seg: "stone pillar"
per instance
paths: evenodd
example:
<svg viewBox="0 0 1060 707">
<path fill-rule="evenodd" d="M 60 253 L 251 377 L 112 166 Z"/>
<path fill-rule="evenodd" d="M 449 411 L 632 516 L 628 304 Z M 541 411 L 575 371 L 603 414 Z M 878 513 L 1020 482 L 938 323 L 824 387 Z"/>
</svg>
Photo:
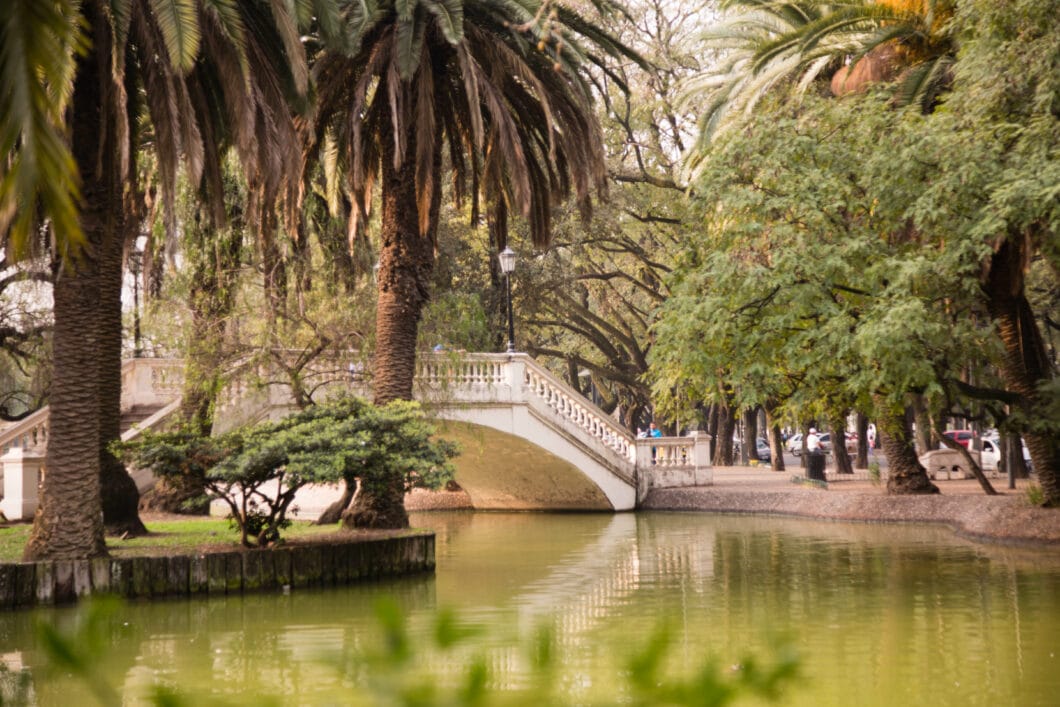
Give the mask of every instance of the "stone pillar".
<svg viewBox="0 0 1060 707">
<path fill-rule="evenodd" d="M 692 453 L 690 461 L 693 467 L 694 482 L 696 486 L 703 486 L 712 485 L 713 479 L 713 474 L 710 455 L 710 447 L 711 435 L 698 431 L 694 431 L 689 434 L 694 439 Z"/>
<path fill-rule="evenodd" d="M 526 401 L 525 388 L 526 362 L 527 354 L 508 354 L 508 361 L 504 364 L 506 369 L 506 379 L 510 388 L 511 394 L 511 403 L 521 403 Z"/>
<path fill-rule="evenodd" d="M 0 504 L 0 510 L 9 521 L 32 519 L 38 506 L 39 500 L 38 492 L 44 461 L 43 455 L 31 450 L 26 450 L 21 447 L 14 447 L 0 459 L 4 474 L 3 486 L 4 490 L 4 497 Z"/>
<path fill-rule="evenodd" d="M 652 438 L 636 438 L 635 443 L 636 453 L 635 464 L 639 472 L 643 473 L 650 471 L 653 464 L 652 453 L 651 451 L 654 444 Z"/>
</svg>

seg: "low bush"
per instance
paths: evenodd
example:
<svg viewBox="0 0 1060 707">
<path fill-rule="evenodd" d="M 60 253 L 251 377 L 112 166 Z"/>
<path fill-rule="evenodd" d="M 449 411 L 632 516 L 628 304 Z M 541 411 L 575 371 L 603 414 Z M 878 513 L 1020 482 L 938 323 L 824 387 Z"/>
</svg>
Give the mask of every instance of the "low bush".
<svg viewBox="0 0 1060 707">
<path fill-rule="evenodd" d="M 250 547 L 275 543 L 290 522 L 287 517 L 299 489 L 308 484 L 335 483 L 344 480 L 373 485 L 400 473 L 407 489 L 414 487 L 441 488 L 454 477 L 450 459 L 457 454 L 453 443 L 432 439 L 434 430 L 417 403 L 399 400 L 379 408 L 357 397 L 343 397 L 299 411 L 277 422 L 267 422 L 214 437 L 199 435 L 186 428 L 164 433 L 146 433 L 135 441 L 117 445 L 114 451 L 128 464 L 151 471 L 161 478 L 191 475 L 200 480 L 207 499 L 222 499 L 230 510 L 229 516 L 240 532 L 242 545 Z"/>
</svg>

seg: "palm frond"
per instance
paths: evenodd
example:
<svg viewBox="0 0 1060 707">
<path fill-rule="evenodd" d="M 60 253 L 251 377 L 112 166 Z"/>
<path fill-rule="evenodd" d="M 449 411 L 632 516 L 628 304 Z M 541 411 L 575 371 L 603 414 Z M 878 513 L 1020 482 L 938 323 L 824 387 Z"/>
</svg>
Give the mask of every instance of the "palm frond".
<svg viewBox="0 0 1060 707">
<path fill-rule="evenodd" d="M 415 178 L 417 201 L 418 224 L 420 236 L 425 237 L 430 233 L 432 222 L 432 204 L 435 196 L 436 182 L 436 171 L 442 167 L 434 163 L 435 145 L 439 138 L 436 132 L 436 123 L 433 68 L 430 54 L 425 51 L 414 82 L 415 99 L 415 135 L 416 145 Z"/>
<path fill-rule="evenodd" d="M 13 0 L 0 4 L 0 106 L 0 154 L 5 156 L 0 162 L 0 238 L 11 261 L 29 255 L 36 241 L 38 205 L 43 216 L 51 221 L 57 244 L 65 257 L 74 253 L 85 243 L 77 212 L 80 193 L 78 170 L 66 141 L 63 116 L 71 97 L 76 56 L 85 50 L 85 41 L 75 0 L 41 3 L 34 0 Z"/>
<path fill-rule="evenodd" d="M 150 0 L 151 12 L 164 38 L 164 43 L 170 62 L 182 71 L 191 70 L 199 50 L 200 34 L 197 9 L 195 0 Z"/>
<path fill-rule="evenodd" d="M 945 55 L 918 64 L 904 74 L 899 83 L 898 91 L 895 97 L 895 104 L 902 106 L 918 104 L 922 112 L 927 113 L 931 110 L 937 97 L 948 77 L 948 73 L 953 63 L 953 58 Z"/>
<path fill-rule="evenodd" d="M 211 55 L 223 50 L 227 54 L 234 50 L 234 55 L 242 72 L 244 81 L 249 82 L 249 69 L 246 53 L 247 49 L 246 30 L 236 0 L 202 0 L 203 12 L 202 21 L 203 25 L 211 24 L 216 29 L 217 33 L 224 41 L 216 43 L 212 48 Z M 208 32 L 207 27 L 203 26 L 202 31 L 205 36 Z"/>
<path fill-rule="evenodd" d="M 289 64 L 290 75 L 293 80 L 294 87 L 298 94 L 304 96 L 308 90 L 308 66 L 296 18 L 284 0 L 271 0 L 273 26 L 278 33 L 286 53 Z"/>
<path fill-rule="evenodd" d="M 413 10 L 412 15 L 406 20 L 399 18 L 395 28 L 395 60 L 400 79 L 407 81 L 416 73 L 422 54 L 423 44 L 426 36 L 427 22 L 422 9 L 417 5 Z"/>
<path fill-rule="evenodd" d="M 436 23 L 446 41 L 453 45 L 458 44 L 464 37 L 463 15 L 463 0 L 426 0 L 426 8 L 436 17 Z"/>
</svg>

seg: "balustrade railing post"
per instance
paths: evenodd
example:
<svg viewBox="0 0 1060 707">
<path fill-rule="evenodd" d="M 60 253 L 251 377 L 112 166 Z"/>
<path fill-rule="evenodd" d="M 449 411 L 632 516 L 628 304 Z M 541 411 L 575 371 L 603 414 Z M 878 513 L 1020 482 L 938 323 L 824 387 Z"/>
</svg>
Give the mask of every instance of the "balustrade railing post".
<svg viewBox="0 0 1060 707">
<path fill-rule="evenodd" d="M 710 447 L 711 435 L 695 430 L 691 435 L 694 439 L 692 451 L 691 460 L 696 485 L 707 485 L 712 483 L 712 471 L 710 453 Z"/>
<path fill-rule="evenodd" d="M 651 439 L 644 439 L 638 438 L 636 441 L 636 467 L 642 473 L 649 472 L 653 464 L 652 451 L 653 444 Z"/>
<path fill-rule="evenodd" d="M 0 504 L 0 511 L 9 521 L 32 519 L 39 503 L 38 489 L 40 482 L 40 476 L 45 457 L 35 451 L 13 446 L 0 460 L 4 475 L 4 497 Z"/>
<path fill-rule="evenodd" d="M 506 381 L 510 388 L 511 392 L 511 400 L 513 403 L 525 401 L 526 373 L 526 364 L 525 355 L 519 354 L 510 354 L 502 365 L 506 370 L 502 371 L 501 378 Z"/>
</svg>

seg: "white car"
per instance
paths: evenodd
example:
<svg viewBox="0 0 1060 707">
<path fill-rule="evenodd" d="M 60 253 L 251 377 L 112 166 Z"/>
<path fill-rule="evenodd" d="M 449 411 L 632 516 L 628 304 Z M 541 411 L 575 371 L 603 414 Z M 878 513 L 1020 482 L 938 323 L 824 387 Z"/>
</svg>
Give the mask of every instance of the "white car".
<svg viewBox="0 0 1060 707">
<path fill-rule="evenodd" d="M 785 443 L 786 449 L 791 453 L 797 456 L 801 455 L 803 434 L 799 433 L 788 438 L 788 439 Z"/>
<path fill-rule="evenodd" d="M 985 471 L 995 471 L 999 468 L 1000 454 L 1000 441 L 996 438 L 989 438 L 985 437 L 980 440 L 982 445 L 980 462 L 981 468 Z M 1031 462 L 1029 452 L 1024 442 L 1022 448 L 1024 460 L 1029 470 Z"/>
</svg>

